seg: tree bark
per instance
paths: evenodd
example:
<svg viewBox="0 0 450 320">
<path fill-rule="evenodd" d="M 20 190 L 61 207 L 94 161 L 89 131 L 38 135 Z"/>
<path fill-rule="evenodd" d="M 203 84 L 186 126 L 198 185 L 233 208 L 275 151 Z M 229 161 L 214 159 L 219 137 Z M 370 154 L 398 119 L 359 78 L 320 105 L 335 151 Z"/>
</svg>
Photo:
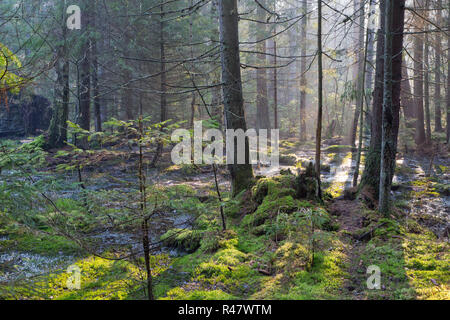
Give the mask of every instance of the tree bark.
<svg viewBox="0 0 450 320">
<path fill-rule="evenodd" d="M 449 144 L 450 142 L 450 38 L 447 32 L 447 82 L 446 103 L 446 120 L 447 125 L 446 136 L 447 144 Z M 450 14 L 448 14 L 447 21 L 447 30 L 450 30 Z M 448 0 L 447 3 L 447 7 L 450 8 L 450 0 Z"/>
<path fill-rule="evenodd" d="M 64 22 L 65 13 L 64 15 L 65 6 L 62 6 L 62 26 L 61 30 L 63 43 L 58 50 L 58 55 L 55 67 L 57 76 L 54 92 L 55 99 L 54 100 L 53 113 L 51 121 L 48 129 L 47 148 L 57 148 L 63 146 L 67 140 L 67 125 L 70 99 L 69 74 L 69 62 L 67 58 L 67 29 Z"/>
<path fill-rule="evenodd" d="M 238 23 L 238 19 L 237 0 L 219 0 L 219 15 L 221 54 L 222 75 L 225 116 L 227 129 L 238 129 L 247 130 L 242 93 L 242 86 L 240 66 Z M 237 154 L 234 155 L 235 163 L 228 165 L 232 181 L 232 194 L 236 195 L 250 185 L 253 179 L 253 173 L 251 165 L 248 160 L 249 158 L 249 148 L 248 139 L 246 139 L 245 148 L 245 154 L 246 164 L 237 164 Z"/>
<path fill-rule="evenodd" d="M 160 13 L 160 61 L 161 59 L 160 66 L 160 122 L 166 121 L 168 117 L 167 108 L 166 85 L 166 81 L 167 77 L 166 72 L 166 63 L 165 61 L 166 57 L 165 52 L 164 17 L 164 6 L 162 3 L 160 6 L 161 15 Z M 163 142 L 158 142 L 155 154 L 150 165 L 152 167 L 154 167 L 161 156 L 163 151 Z M 161 126 L 161 131 L 164 130 L 164 126 Z"/>
<path fill-rule="evenodd" d="M 374 73 L 375 67 L 373 66 L 375 53 L 374 46 L 375 38 L 376 34 L 375 30 L 376 26 L 376 6 L 374 0 L 370 0 L 369 5 L 368 28 L 367 26 L 368 33 L 367 37 L 368 41 L 367 46 L 366 70 L 365 89 L 365 100 L 367 108 L 371 105 L 372 97 L 372 93 L 374 85 L 373 83 Z M 365 125 L 367 131 L 369 131 L 371 126 L 371 117 L 370 112 L 366 112 Z"/>
<path fill-rule="evenodd" d="M 425 136 L 424 113 L 423 98 L 424 94 L 423 87 L 423 81 L 424 77 L 423 70 L 423 43 L 424 39 L 423 34 L 419 34 L 423 31 L 423 23 L 422 18 L 416 16 L 415 21 L 416 32 L 420 32 L 414 35 L 414 91 L 416 111 L 415 113 L 416 117 L 416 135 L 415 140 L 417 145 L 419 146 L 425 143 Z M 423 0 L 416 0 L 415 5 L 415 10 L 422 13 L 423 4 Z"/>
<path fill-rule="evenodd" d="M 96 36 L 93 36 L 91 42 L 92 40 L 92 62 L 93 66 L 92 81 L 93 92 L 94 108 L 94 112 L 95 132 L 101 132 L 102 130 L 101 112 L 100 107 L 101 107 L 100 98 L 99 82 L 98 78 L 99 74 L 98 58 L 98 54 L 97 41 Z M 92 24 L 94 29 L 97 28 L 96 21 L 95 17 L 97 12 L 97 1 L 95 0 L 93 2 L 94 10 L 94 14 L 92 17 Z"/>
<path fill-rule="evenodd" d="M 320 175 L 321 147 L 322 123 L 323 99 L 323 77 L 322 54 L 322 0 L 318 0 L 317 4 L 318 6 L 318 24 L 317 35 L 318 75 L 318 113 L 317 117 L 316 140 L 315 165 L 315 172 L 318 183 L 319 196 L 321 199 L 321 187 Z"/>
<path fill-rule="evenodd" d="M 441 96 L 441 56 L 442 48 L 441 41 L 442 41 L 440 32 L 436 32 L 435 39 L 435 71 L 434 73 L 435 77 L 434 96 L 435 118 L 434 116 L 435 124 L 434 132 L 443 132 L 444 130 L 442 125 Z M 437 0 L 436 21 L 437 25 L 440 26 L 442 25 L 442 12 L 441 14 L 442 6 L 442 0 Z"/>
<path fill-rule="evenodd" d="M 306 57 L 307 41 L 306 37 L 307 21 L 307 15 L 308 5 L 307 0 L 302 0 L 302 10 L 303 16 L 301 24 L 301 34 L 300 38 L 301 46 L 300 76 L 300 141 L 306 141 L 306 89 L 307 85 L 306 72 Z"/>
<path fill-rule="evenodd" d="M 214 119 L 218 124 L 220 129 L 223 130 L 223 111 L 221 91 L 220 82 L 220 73 L 216 71 L 213 75 L 211 94 L 212 98 L 211 100 L 212 114 Z M 215 22 L 219 23 L 217 12 L 218 0 L 213 0 L 211 3 L 211 15 Z M 212 43 L 216 43 L 219 38 L 219 27 L 213 29 L 211 40 Z"/>
<path fill-rule="evenodd" d="M 273 94 L 274 104 L 273 108 L 274 112 L 274 129 L 278 129 L 278 84 L 277 86 L 278 78 L 278 73 L 277 68 L 273 68 Z M 273 59 L 275 67 L 277 64 L 277 43 L 275 39 L 273 41 L 273 49 L 274 57 Z"/>
<path fill-rule="evenodd" d="M 260 52 L 257 56 L 259 63 L 259 67 L 257 70 L 257 96 L 256 100 L 257 112 L 257 129 L 269 129 L 270 127 L 269 113 L 268 109 L 267 86 L 267 80 L 266 59 L 266 42 L 263 38 L 267 37 L 265 24 L 259 24 L 257 27 L 257 51 Z M 259 21 L 265 21 L 267 17 L 266 12 L 261 6 L 257 5 L 257 15 Z M 266 5 L 266 1 L 262 0 L 261 5 L 265 7 Z"/>
<path fill-rule="evenodd" d="M 90 0 L 88 3 L 86 0 L 86 6 L 87 10 L 81 17 L 85 20 L 83 24 L 86 29 L 88 34 L 84 40 L 83 38 L 83 43 L 81 52 L 83 56 L 81 63 L 81 72 L 80 76 L 81 80 L 80 82 L 81 86 L 80 95 L 80 119 L 79 124 L 82 129 L 86 130 L 90 130 L 90 117 L 91 83 L 91 43 L 89 34 L 90 22 L 89 12 L 91 12 L 90 7 L 91 9 Z M 85 138 L 79 141 L 81 147 L 87 148 L 87 139 Z"/>
<path fill-rule="evenodd" d="M 384 42 L 385 16 L 384 14 L 380 14 L 379 23 L 379 29 L 377 33 L 376 68 L 372 107 L 371 136 L 369 149 L 366 156 L 365 165 L 359 189 L 364 192 L 369 193 L 374 200 L 378 200 L 379 188 L 381 141 L 382 112 L 383 94 L 384 82 L 383 84 L 384 74 Z M 383 13 L 385 9 L 385 0 L 381 0 L 379 5 L 380 9 L 380 13 Z"/>
<path fill-rule="evenodd" d="M 401 95 L 401 102 L 403 110 L 404 115 L 406 120 L 406 126 L 411 129 L 415 128 L 415 110 L 414 99 L 412 95 L 411 88 L 406 62 L 403 56 L 402 69 Z"/>
<path fill-rule="evenodd" d="M 385 45 L 384 54 L 385 58 L 384 65 L 384 87 L 383 98 L 382 121 L 382 142 L 380 172 L 379 203 L 379 211 L 387 215 L 390 209 L 390 193 L 394 173 L 395 165 L 399 124 L 400 94 L 402 57 L 404 20 L 405 0 L 386 0 L 385 14 L 386 18 L 385 25 Z"/>
<path fill-rule="evenodd" d="M 360 115 L 360 109 L 359 107 L 364 98 L 364 89 L 362 86 L 361 76 L 363 75 L 364 55 L 364 27 L 365 23 L 364 2 L 361 0 L 354 0 L 354 6 L 355 16 L 359 15 L 358 38 L 355 50 L 358 50 L 356 76 L 354 80 L 354 84 L 356 91 L 356 104 L 352 126 L 350 130 L 348 143 L 353 147 L 355 147 L 355 143 L 358 124 L 359 119 Z"/>
<path fill-rule="evenodd" d="M 430 106 L 430 102 L 429 95 L 430 97 L 429 73 L 424 71 L 424 109 L 425 113 L 426 143 L 429 144 L 431 143 L 431 127 Z M 424 70 L 429 70 L 429 49 L 428 34 L 425 34 L 424 57 Z M 428 27 L 425 27 L 425 31 L 427 31 Z"/>
</svg>

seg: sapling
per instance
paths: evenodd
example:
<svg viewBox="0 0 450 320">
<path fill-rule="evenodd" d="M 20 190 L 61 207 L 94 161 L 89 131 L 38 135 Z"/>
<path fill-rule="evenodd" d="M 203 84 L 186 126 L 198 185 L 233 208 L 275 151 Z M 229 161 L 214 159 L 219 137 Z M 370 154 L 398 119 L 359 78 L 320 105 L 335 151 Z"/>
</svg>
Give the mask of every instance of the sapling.
<svg viewBox="0 0 450 320">
<path fill-rule="evenodd" d="M 314 264 L 314 256 L 316 252 L 317 246 L 317 241 L 318 235 L 316 230 L 324 225 L 328 220 L 328 218 L 323 210 L 314 210 L 310 208 L 307 208 L 300 211 L 301 215 L 308 226 L 308 241 L 309 261 L 307 265 L 308 271 L 311 271 Z"/>
</svg>

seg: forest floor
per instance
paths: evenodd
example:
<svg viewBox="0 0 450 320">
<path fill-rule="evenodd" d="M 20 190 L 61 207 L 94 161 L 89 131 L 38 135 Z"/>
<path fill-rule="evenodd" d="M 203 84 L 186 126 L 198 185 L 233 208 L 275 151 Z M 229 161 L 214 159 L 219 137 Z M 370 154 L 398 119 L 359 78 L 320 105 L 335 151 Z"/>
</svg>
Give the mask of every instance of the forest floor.
<svg viewBox="0 0 450 320">
<path fill-rule="evenodd" d="M 232 200 L 228 194 L 229 182 L 225 168 L 219 169 L 219 181 L 227 223 L 227 231 L 222 231 L 218 208 L 220 204 L 215 193 L 214 176 L 210 166 L 170 165 L 170 154 L 165 154 L 157 168 L 147 170 L 148 181 L 161 192 L 161 214 L 151 221 L 150 236 L 156 245 L 152 259 L 155 296 L 163 299 L 450 299 L 450 246 L 448 241 L 450 225 L 449 158 L 446 152 L 426 158 L 411 154 L 398 156 L 393 189 L 394 209 L 389 217 L 384 217 L 358 199 L 352 200 L 344 198 L 344 189 L 351 187 L 355 156 L 347 146 L 333 145 L 325 147 L 323 154 L 322 180 L 325 199 L 324 203 L 298 197 L 295 172 L 304 170 L 314 157 L 313 145 L 286 140 L 281 143 L 280 169 L 274 171 L 263 167 L 254 169 L 259 178 L 252 188 Z M 136 149 L 121 154 L 104 152 L 96 155 L 82 171 L 81 184 L 77 172 L 68 166 L 71 158 L 43 152 L 31 175 L 39 194 L 26 195 L 25 182 L 27 178 L 16 167 L 1 171 L 2 193 L 0 201 L 5 211 L 0 218 L 0 298 L 11 299 L 145 299 L 142 287 L 143 271 L 139 254 L 133 259 L 107 259 L 105 252 L 117 256 L 119 251 L 139 251 L 140 237 L 135 225 L 117 226 L 128 215 L 126 206 L 118 204 L 131 199 L 137 184 Z M 43 194 L 54 200 L 56 204 L 87 237 L 92 250 L 88 252 L 72 239 L 62 236 L 48 223 L 55 215 L 55 211 L 37 203 L 35 197 Z M 68 290 L 66 267 L 74 263 L 81 269 L 81 289 Z M 368 266 L 378 266 L 381 272 L 379 289 L 368 289 Z M 113 228 L 101 228 L 105 221 L 112 221 Z M 19 146 L 19 142 L 10 142 L 10 148 Z"/>
</svg>

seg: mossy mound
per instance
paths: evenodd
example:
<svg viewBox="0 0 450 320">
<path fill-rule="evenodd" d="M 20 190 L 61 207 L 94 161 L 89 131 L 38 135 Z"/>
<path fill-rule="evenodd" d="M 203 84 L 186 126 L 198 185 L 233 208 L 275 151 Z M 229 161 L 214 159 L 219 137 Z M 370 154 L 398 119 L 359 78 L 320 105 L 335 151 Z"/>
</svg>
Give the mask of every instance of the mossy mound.
<svg viewBox="0 0 450 320">
<path fill-rule="evenodd" d="M 348 145 L 332 145 L 323 149 L 323 152 L 332 153 L 343 153 L 350 152 L 352 151 L 352 147 Z"/>
<path fill-rule="evenodd" d="M 279 158 L 279 163 L 282 165 L 288 165 L 292 166 L 296 165 L 297 161 L 298 160 L 296 155 L 294 154 L 290 154 L 286 155 L 280 155 Z"/>
<path fill-rule="evenodd" d="M 169 247 L 174 248 L 188 252 L 193 252 L 200 247 L 203 234 L 200 230 L 192 230 L 173 228 L 175 229 L 171 229 L 161 236 L 161 240 L 165 245 Z"/>
</svg>

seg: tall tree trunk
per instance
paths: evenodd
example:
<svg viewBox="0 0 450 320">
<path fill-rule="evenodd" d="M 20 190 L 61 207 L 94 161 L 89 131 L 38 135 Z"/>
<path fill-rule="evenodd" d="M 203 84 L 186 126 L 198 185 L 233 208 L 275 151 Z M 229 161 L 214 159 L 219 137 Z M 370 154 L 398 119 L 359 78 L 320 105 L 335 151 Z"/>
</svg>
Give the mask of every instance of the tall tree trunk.
<svg viewBox="0 0 450 320">
<path fill-rule="evenodd" d="M 414 103 L 415 101 L 412 94 L 411 90 L 411 86 L 408 73 L 406 62 L 403 55 L 402 67 L 402 71 L 401 94 L 401 102 L 404 114 L 406 120 L 406 124 L 407 128 L 414 129 L 415 127 L 415 107 Z"/>
<path fill-rule="evenodd" d="M 57 80 L 55 84 L 54 94 L 55 96 L 52 119 L 51 119 L 48 131 L 47 148 L 57 148 L 63 146 L 67 140 L 67 124 L 68 118 L 70 97 L 69 76 L 69 61 L 67 58 L 67 30 L 64 17 L 65 6 L 63 4 L 61 17 L 62 21 L 62 26 L 61 30 L 62 34 L 62 44 L 58 50 L 58 56 L 55 67 L 57 75 Z"/>
<path fill-rule="evenodd" d="M 138 126 L 139 124 L 139 155 L 138 176 L 139 182 L 140 204 L 140 210 L 142 221 L 141 223 L 142 241 L 144 257 L 147 280 L 146 287 L 147 285 L 148 300 L 154 300 L 153 287 L 153 280 L 151 267 L 150 262 L 150 242 L 147 212 L 147 202 L 146 183 L 146 179 L 144 171 L 144 152 L 142 142 L 144 135 L 142 113 L 139 117 Z"/>
<path fill-rule="evenodd" d="M 373 80 L 375 67 L 373 66 L 375 53 L 374 47 L 375 39 L 376 31 L 375 33 L 376 25 L 376 6 L 374 0 L 370 0 L 369 5 L 368 25 L 367 30 L 368 33 L 367 38 L 366 70 L 365 87 L 365 100 L 367 108 L 371 105 L 373 86 L 374 88 Z M 371 125 L 371 117 L 370 112 L 367 111 L 365 119 L 366 134 L 369 134 Z"/>
<path fill-rule="evenodd" d="M 415 104 L 416 108 L 416 138 L 415 136 L 416 144 L 419 146 L 425 143 L 425 136 L 424 115 L 423 98 L 424 94 L 423 87 L 423 80 L 424 76 L 423 71 L 423 43 L 424 39 L 423 34 L 419 33 L 423 31 L 423 23 L 422 18 L 416 16 L 415 21 L 415 26 L 418 33 L 414 35 L 414 94 L 416 102 Z M 415 10 L 423 14 L 423 0 L 415 0 Z"/>
<path fill-rule="evenodd" d="M 134 94 L 133 90 L 131 86 L 132 76 L 132 72 L 129 65 L 127 60 L 123 60 L 123 68 L 122 66 L 123 80 L 124 84 L 122 90 L 122 107 L 125 114 L 125 120 L 132 120 L 135 118 L 133 104 L 133 98 Z M 130 49 L 131 45 L 132 33 L 129 29 L 131 27 L 127 25 L 127 21 L 123 21 L 126 23 L 123 36 L 125 56 L 131 56 Z M 125 15 L 127 16 L 129 12 L 129 2 L 125 6 Z"/>
<path fill-rule="evenodd" d="M 381 142 L 382 112 L 384 77 L 384 43 L 385 15 L 380 13 L 379 29 L 377 33 L 376 67 L 375 82 L 373 96 L 372 109 L 371 136 L 369 149 L 366 156 L 365 165 L 359 189 L 363 192 L 369 194 L 373 200 L 378 200 L 379 189 Z M 385 12 L 385 0 L 381 0 L 379 3 L 381 13 Z"/>
<path fill-rule="evenodd" d="M 320 175 L 321 147 L 322 123 L 323 99 L 323 77 L 322 54 L 322 0 L 318 0 L 317 4 L 318 6 L 318 16 L 317 41 L 318 75 L 318 113 L 317 117 L 316 140 L 315 165 L 315 171 L 318 183 L 319 196 L 321 199 L 321 187 Z"/>
<path fill-rule="evenodd" d="M 160 122 L 166 121 L 168 117 L 167 107 L 166 86 L 166 81 L 167 77 L 166 72 L 166 65 L 165 58 L 166 60 L 165 49 L 164 24 L 164 6 L 162 3 L 160 6 L 161 15 L 160 13 L 160 61 L 161 59 L 160 69 Z M 163 143 L 159 142 L 154 156 L 150 165 L 152 167 L 154 167 L 162 154 L 163 148 Z M 162 126 L 160 131 L 164 130 L 164 126 Z"/>
<path fill-rule="evenodd" d="M 80 101 L 80 127 L 85 130 L 90 130 L 90 117 L 91 83 L 91 38 L 89 35 L 84 38 L 82 49 L 81 52 L 83 56 L 81 63 L 81 72 L 80 76 L 81 80 Z M 81 16 L 85 20 L 83 24 L 89 34 L 90 20 L 89 13 L 91 12 L 90 7 L 91 9 L 90 0 L 88 3 L 86 0 L 86 5 L 87 11 Z M 85 138 L 80 140 L 80 146 L 87 148 L 87 139 Z"/>
<path fill-rule="evenodd" d="M 270 127 L 269 113 L 268 109 L 267 86 L 267 80 L 266 59 L 266 41 L 262 39 L 267 38 L 266 29 L 266 24 L 262 24 L 258 25 L 257 34 L 257 51 L 261 53 L 257 55 L 259 63 L 259 67 L 257 70 L 257 96 L 256 100 L 257 114 L 257 129 L 269 129 Z M 265 22 L 266 18 L 266 11 L 258 5 L 257 10 L 258 20 Z M 261 5 L 265 7 L 266 5 L 266 1 L 262 0 Z"/>
<path fill-rule="evenodd" d="M 237 0 L 220 0 L 219 3 L 221 58 L 223 90 L 225 116 L 227 129 L 238 129 L 247 130 L 242 92 L 242 84 L 240 66 L 239 48 L 238 17 Z M 245 146 L 245 154 L 246 164 L 237 164 L 237 153 L 233 155 L 235 160 L 233 164 L 228 165 L 232 181 L 232 194 L 236 195 L 250 185 L 253 179 L 253 173 L 251 164 L 249 162 L 249 146 L 248 139 L 246 139 Z M 233 143 L 229 141 L 226 143 Z"/>
<path fill-rule="evenodd" d="M 300 141 L 306 141 L 306 89 L 307 85 L 306 72 L 307 65 L 306 64 L 306 57 L 307 41 L 306 37 L 307 21 L 307 15 L 308 5 L 307 0 L 302 0 L 302 10 L 303 16 L 301 24 L 301 34 L 300 38 L 301 48 L 300 74 Z"/>
<path fill-rule="evenodd" d="M 66 59 L 63 64 L 63 70 L 62 68 L 63 78 L 63 90 L 62 109 L 62 113 L 60 121 L 60 134 L 57 140 L 57 145 L 62 145 L 66 143 L 67 139 L 67 128 L 68 124 L 67 123 L 69 115 L 70 93 L 70 85 L 69 78 L 70 68 L 69 61 L 70 60 Z M 67 56 L 67 44 L 65 47 L 65 52 L 64 56 Z"/>
<path fill-rule="evenodd" d="M 361 76 L 363 75 L 364 55 L 364 27 L 365 23 L 364 2 L 363 0 L 354 0 L 354 4 L 355 18 L 359 15 L 358 38 L 355 50 L 358 50 L 356 76 L 354 80 L 354 83 L 356 91 L 356 104 L 352 126 L 350 130 L 348 143 L 353 147 L 355 146 L 356 135 L 360 113 L 360 109 L 359 107 L 364 98 L 364 89 L 362 86 Z"/>
<path fill-rule="evenodd" d="M 189 39 L 191 44 L 190 49 L 190 58 L 192 59 L 194 58 L 193 37 L 193 21 L 194 17 L 192 13 L 190 16 L 189 27 Z M 195 113 L 196 95 L 195 91 L 193 91 L 191 95 L 191 109 L 190 128 L 193 129 L 194 127 Z M 189 76 L 192 77 L 192 82 L 195 83 L 195 71 L 194 73 Z M 190 3 L 190 7 L 193 7 L 193 0 L 190 0 L 189 5 Z"/>
<path fill-rule="evenodd" d="M 441 101 L 441 66 L 441 55 L 442 49 L 441 40 L 441 33 L 436 31 L 435 38 L 435 73 L 434 71 L 435 77 L 434 97 L 435 117 L 434 116 L 435 123 L 435 132 L 443 132 L 442 120 Z M 436 15 L 436 22 L 438 26 L 442 26 L 442 12 L 441 14 L 442 6 L 442 0 L 437 0 L 436 8 L 437 6 Z"/>
<path fill-rule="evenodd" d="M 273 107 L 274 111 L 274 129 L 278 129 L 278 83 L 277 85 L 278 79 L 278 72 L 277 68 L 273 68 L 273 95 L 274 103 Z M 277 64 L 277 43 L 275 39 L 273 41 L 273 51 L 274 55 L 273 59 L 274 63 L 273 65 L 276 66 Z M 276 30 L 273 32 L 276 33 Z"/>
<path fill-rule="evenodd" d="M 431 127 L 430 106 L 430 102 L 429 95 L 430 97 L 429 73 L 424 71 L 424 109 L 425 113 L 426 143 L 429 144 L 431 143 Z M 429 49 L 428 34 L 425 34 L 424 57 L 424 70 L 429 70 Z M 425 27 L 425 32 L 427 32 L 428 27 Z"/>
<path fill-rule="evenodd" d="M 361 98 L 359 102 L 360 104 L 356 106 L 360 111 L 360 125 L 358 146 L 356 162 L 353 178 L 353 187 L 357 186 L 359 175 L 359 170 L 361 161 L 361 157 L 363 142 L 364 120 L 364 99 L 365 95 L 364 92 L 361 92 Z M 360 86 L 362 90 L 367 87 L 365 85 L 366 75 L 366 69 L 368 49 L 369 40 L 370 26 L 368 26 L 366 36 L 366 41 L 364 51 L 363 61 L 362 72 L 359 77 L 361 82 Z M 370 13 L 369 16 L 370 19 Z"/>
<path fill-rule="evenodd" d="M 386 18 L 385 25 L 385 45 L 384 54 L 385 58 L 384 65 L 384 86 L 382 116 L 382 142 L 380 172 L 379 203 L 379 211 L 387 215 L 390 209 L 390 193 L 395 167 L 399 123 L 401 72 L 403 41 L 405 0 L 386 0 L 385 14 Z"/>
<path fill-rule="evenodd" d="M 446 102 L 446 120 L 447 125 L 446 136 L 447 144 L 449 144 L 450 142 L 450 38 L 447 32 L 447 81 Z M 447 17 L 447 30 L 450 30 L 450 14 L 448 14 Z M 450 12 L 450 0 L 447 1 L 447 6 Z"/>
<path fill-rule="evenodd" d="M 92 61 L 93 67 L 92 80 L 93 92 L 94 108 L 94 112 L 95 132 L 102 132 L 101 112 L 100 107 L 101 106 L 100 99 L 99 82 L 98 77 L 99 73 L 98 58 L 98 54 L 97 41 L 96 36 L 92 36 Z M 94 9 L 94 13 L 92 17 L 92 24 L 94 29 L 98 28 L 97 27 L 95 18 L 97 11 L 97 1 L 95 0 L 93 2 Z"/>
<path fill-rule="evenodd" d="M 160 65 L 161 78 L 160 91 L 161 89 L 160 104 L 160 121 L 163 122 L 167 120 L 168 118 L 167 106 L 166 87 L 167 76 L 166 73 L 166 65 L 165 58 L 166 60 L 165 49 L 164 24 L 164 8 L 162 4 L 161 6 L 160 29 L 160 51 L 161 67 Z"/>
<path fill-rule="evenodd" d="M 221 91 L 220 82 L 220 72 L 214 72 L 213 77 L 211 93 L 212 98 L 211 100 L 212 114 L 214 119 L 219 125 L 220 129 L 224 128 L 223 127 L 223 111 Z M 219 19 L 217 13 L 218 0 L 213 0 L 211 3 L 211 16 L 214 21 L 218 23 Z M 217 26 L 212 32 L 211 42 L 212 44 L 216 43 L 219 39 L 219 29 Z"/>
</svg>

